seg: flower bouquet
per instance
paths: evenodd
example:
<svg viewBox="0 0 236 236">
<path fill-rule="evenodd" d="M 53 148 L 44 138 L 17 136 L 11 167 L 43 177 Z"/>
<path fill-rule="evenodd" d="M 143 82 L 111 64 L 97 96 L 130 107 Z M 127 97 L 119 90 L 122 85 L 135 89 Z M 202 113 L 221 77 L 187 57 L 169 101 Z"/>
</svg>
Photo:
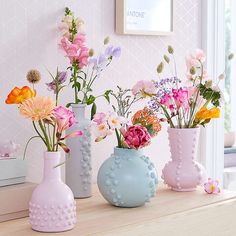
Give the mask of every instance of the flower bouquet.
<svg viewBox="0 0 236 236">
<path fill-rule="evenodd" d="M 71 150 L 71 158 L 66 164 L 66 183 L 70 186 L 76 198 L 84 198 L 92 196 L 92 187 L 91 183 L 92 179 L 91 172 L 92 168 L 91 157 L 91 142 L 90 119 L 87 119 L 85 115 L 85 110 L 89 105 L 91 108 L 91 119 L 92 119 L 97 110 L 96 101 L 98 97 L 104 97 L 109 103 L 110 97 L 109 99 L 110 90 L 107 90 L 102 94 L 96 96 L 93 92 L 93 87 L 96 81 L 100 80 L 102 72 L 110 65 L 114 58 L 119 58 L 121 51 L 120 47 L 116 47 L 109 45 L 109 39 L 108 37 L 104 39 L 104 51 L 95 57 L 94 49 L 89 49 L 86 45 L 86 35 L 83 30 L 84 22 L 75 16 L 73 12 L 68 8 L 65 9 L 65 14 L 59 26 L 62 37 L 60 41 L 59 46 L 62 50 L 69 61 L 68 71 L 70 74 L 70 80 L 69 82 L 73 90 L 74 97 L 74 101 L 67 104 L 67 106 L 71 106 L 74 113 L 75 113 L 76 119 L 80 119 L 80 124 L 74 126 L 67 132 L 73 132 L 77 129 L 82 130 L 84 135 L 82 139 L 77 138 L 68 140 L 67 143 Z"/>
<path fill-rule="evenodd" d="M 15 87 L 9 94 L 6 100 L 6 104 L 17 104 L 19 111 L 22 116 L 31 120 L 36 135 L 30 138 L 25 148 L 25 152 L 30 141 L 35 138 L 40 138 L 46 148 L 46 152 L 44 154 L 44 169 L 43 180 L 34 191 L 31 198 L 29 210 L 30 212 L 30 224 L 34 230 L 45 232 L 58 232 L 68 230 L 73 228 L 76 222 L 76 210 L 73 193 L 71 191 L 61 180 L 60 165 L 60 153 L 57 148 L 61 147 L 66 153 L 70 152 L 69 148 L 65 145 L 64 140 L 68 138 L 76 137 L 82 135 L 82 132 L 78 130 L 63 137 L 63 132 L 76 123 L 74 113 L 64 107 L 57 105 L 59 92 L 58 85 L 56 91 L 56 102 L 54 102 L 52 98 L 40 96 L 36 96 L 36 91 L 27 86 L 22 88 Z M 34 84 L 39 81 L 40 77 L 39 71 L 34 71 L 29 72 L 27 77 L 30 82 Z M 62 205 L 67 207 L 70 211 L 65 214 L 63 212 Z M 55 78 L 55 83 L 59 84 L 59 75 L 58 72 Z M 60 221 L 58 214 L 63 218 Z M 64 224 L 59 223 L 63 220 Z M 59 213 L 56 212 L 58 209 Z"/>
<path fill-rule="evenodd" d="M 168 55 L 164 55 L 165 65 L 163 61 L 157 66 L 157 71 L 159 78 L 166 64 L 172 72 L 172 61 L 174 65 L 174 75 L 154 82 L 157 89 L 157 93 L 151 97 L 149 108 L 156 114 L 162 117 L 169 125 L 168 131 L 172 157 L 172 161 L 167 164 L 163 170 L 163 179 L 173 190 L 180 191 L 190 191 L 195 190 L 196 186 L 203 183 L 205 179 L 205 170 L 200 164 L 195 161 L 198 146 L 199 126 L 204 126 L 209 123 L 212 119 L 219 118 L 220 114 L 220 107 L 223 97 L 218 85 L 220 81 L 224 78 L 224 74 L 220 75 L 216 84 L 208 78 L 207 72 L 204 67 L 205 55 L 203 51 L 198 48 L 194 55 L 190 55 L 186 58 L 187 72 L 187 81 L 183 84 L 177 75 L 176 64 L 174 58 L 174 50 L 170 45 L 168 48 Z"/>
<path fill-rule="evenodd" d="M 114 150 L 114 154 L 103 163 L 99 170 L 97 182 L 100 192 L 107 201 L 113 205 L 121 207 L 134 207 L 143 205 L 145 202 L 149 201 L 150 197 L 154 196 L 156 191 L 157 177 L 156 171 L 153 164 L 148 157 L 143 154 L 143 148 L 150 144 L 151 138 L 157 135 L 161 128 L 158 118 L 151 113 L 151 111 L 146 108 L 135 113 L 131 120 L 128 119 L 132 105 L 142 98 L 151 96 L 152 91 L 155 87 L 150 88 L 151 82 L 147 81 L 141 81 L 138 85 L 134 86 L 133 90 L 126 89 L 124 90 L 119 87 L 117 93 L 111 92 L 111 96 L 115 99 L 117 105 L 113 105 L 113 112 L 103 113 L 103 112 L 95 114 L 93 121 L 92 127 L 96 137 L 96 143 L 115 133 L 117 138 L 117 146 Z"/>
</svg>

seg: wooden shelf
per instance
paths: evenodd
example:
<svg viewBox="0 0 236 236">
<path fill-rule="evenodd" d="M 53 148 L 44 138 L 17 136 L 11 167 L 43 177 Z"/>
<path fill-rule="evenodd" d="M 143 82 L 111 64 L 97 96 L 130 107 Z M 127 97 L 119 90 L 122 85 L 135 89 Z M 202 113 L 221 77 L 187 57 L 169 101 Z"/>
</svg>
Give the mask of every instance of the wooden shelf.
<svg viewBox="0 0 236 236">
<path fill-rule="evenodd" d="M 98 235 L 103 236 L 110 235 L 114 236 L 119 235 L 136 236 L 153 235 L 167 236 L 176 235 L 174 236 L 213 235 L 215 236 L 220 235 L 230 236 L 236 235 L 236 228 L 234 227 L 236 214 L 236 192 L 225 191 L 218 195 L 207 195 L 202 188 L 194 192 L 181 193 L 172 191 L 163 186 L 160 186 L 156 197 L 151 200 L 151 202 L 142 207 L 129 209 L 113 207 L 104 200 L 98 191 L 96 186 L 94 186 L 94 196 L 91 198 L 77 200 L 77 205 L 78 221 L 76 226 L 73 230 L 60 234 L 67 236 L 73 236 Z M 27 218 L 0 223 L 0 236 L 24 236 L 43 235 L 31 230 Z M 44 236 L 53 234 L 43 233 Z"/>
</svg>

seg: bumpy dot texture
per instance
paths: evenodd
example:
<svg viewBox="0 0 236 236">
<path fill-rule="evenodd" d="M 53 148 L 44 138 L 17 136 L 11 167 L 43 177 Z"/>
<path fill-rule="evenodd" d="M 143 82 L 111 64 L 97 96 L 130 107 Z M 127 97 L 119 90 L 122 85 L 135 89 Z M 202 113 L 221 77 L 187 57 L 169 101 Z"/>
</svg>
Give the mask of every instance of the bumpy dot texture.
<svg viewBox="0 0 236 236">
<path fill-rule="evenodd" d="M 30 202 L 29 205 L 29 220 L 32 227 L 35 230 L 43 232 L 59 232 L 69 230 L 73 228 L 75 226 L 76 222 L 76 203 L 75 201 L 68 204 L 60 205 L 55 204 L 47 205 L 41 205 Z"/>
<path fill-rule="evenodd" d="M 151 197 L 155 196 L 156 190 L 156 186 L 158 181 L 156 171 L 153 164 L 147 156 L 141 155 L 131 156 L 133 155 L 126 155 L 124 151 L 121 155 L 111 155 L 111 157 L 105 161 L 99 170 L 98 177 L 98 186 L 101 193 L 106 200 L 111 204 L 120 207 L 134 207 L 141 206 L 145 204 L 145 202 L 149 202 Z"/>
</svg>

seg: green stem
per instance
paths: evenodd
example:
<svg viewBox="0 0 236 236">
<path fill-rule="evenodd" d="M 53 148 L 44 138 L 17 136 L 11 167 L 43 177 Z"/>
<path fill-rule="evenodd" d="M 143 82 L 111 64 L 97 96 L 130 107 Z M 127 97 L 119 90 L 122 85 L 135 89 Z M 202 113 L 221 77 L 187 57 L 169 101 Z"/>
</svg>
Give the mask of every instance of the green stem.
<svg viewBox="0 0 236 236">
<path fill-rule="evenodd" d="M 75 103 L 76 105 L 78 102 L 78 93 L 76 84 L 77 82 L 77 71 L 78 73 L 77 69 L 77 65 L 75 64 L 71 67 L 73 67 L 73 72 L 72 76 L 74 83 L 74 89 Z"/>
<path fill-rule="evenodd" d="M 27 141 L 24 151 L 23 155 L 23 159 L 25 159 L 26 153 L 28 146 L 32 139 L 33 140 L 35 138 L 40 138 L 40 136 L 34 136 L 32 137 Z"/>
<path fill-rule="evenodd" d="M 36 126 L 34 121 L 32 122 L 33 124 L 33 126 L 36 132 L 40 138 L 41 138 L 45 145 L 47 145 L 45 140 L 38 130 Z"/>
<path fill-rule="evenodd" d="M 41 120 L 39 120 L 39 125 L 44 135 L 47 148 L 47 151 L 52 151 L 50 146 L 50 142 L 49 141 L 48 136 L 45 129 L 44 128 L 43 124 Z"/>
<path fill-rule="evenodd" d="M 115 129 L 115 131 L 118 143 L 118 148 L 122 148 L 121 141 L 121 137 L 120 139 L 119 133 L 117 129 Z"/>
</svg>

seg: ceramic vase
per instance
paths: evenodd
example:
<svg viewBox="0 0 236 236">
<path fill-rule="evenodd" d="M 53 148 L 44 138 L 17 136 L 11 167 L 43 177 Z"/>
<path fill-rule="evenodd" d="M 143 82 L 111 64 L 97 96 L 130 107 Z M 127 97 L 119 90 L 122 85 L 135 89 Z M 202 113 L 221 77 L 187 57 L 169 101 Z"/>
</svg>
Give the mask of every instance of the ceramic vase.
<svg viewBox="0 0 236 236">
<path fill-rule="evenodd" d="M 103 163 L 99 170 L 98 175 L 97 181 L 99 189 L 104 198 L 111 204 L 115 206 L 122 207 L 136 207 L 141 206 L 145 204 L 145 202 L 149 202 L 150 198 L 154 196 L 156 192 L 157 178 L 157 174 L 154 165 L 147 156 L 145 156 L 142 150 L 115 148 L 114 150 L 114 154 Z"/>
<path fill-rule="evenodd" d="M 44 232 L 59 232 L 66 231 L 71 229 L 75 226 L 76 222 L 76 205 L 73 194 L 68 186 L 62 182 L 61 177 L 61 167 L 56 167 L 60 162 L 60 152 L 44 152 L 44 168 L 43 179 L 41 183 L 37 186 L 33 192 L 29 205 L 29 219 L 32 229 L 37 231 Z"/>
<path fill-rule="evenodd" d="M 90 124 L 91 124 L 90 120 L 85 117 L 85 110 L 86 106 L 79 104 L 73 104 L 72 107 L 72 111 L 74 112 L 77 123 L 67 130 L 67 134 L 71 133 L 77 130 L 81 130 L 84 134 L 82 136 L 70 139 L 67 139 L 66 143 L 70 149 L 70 153 L 67 159 L 66 164 L 66 183 L 71 189 L 76 199 L 77 198 L 87 198 L 92 196 L 92 183 L 91 185 L 92 178 L 92 174 L 91 151 L 91 133 Z"/>
<path fill-rule="evenodd" d="M 205 168 L 201 164 L 196 161 L 197 152 L 200 128 L 179 129 L 177 128 L 169 128 L 168 130 L 170 150 L 171 154 L 171 160 L 165 166 L 162 172 L 162 176 L 164 183 L 168 185 L 172 190 L 177 191 L 194 191 L 198 185 L 202 185 L 206 179 L 206 175 Z"/>
</svg>

